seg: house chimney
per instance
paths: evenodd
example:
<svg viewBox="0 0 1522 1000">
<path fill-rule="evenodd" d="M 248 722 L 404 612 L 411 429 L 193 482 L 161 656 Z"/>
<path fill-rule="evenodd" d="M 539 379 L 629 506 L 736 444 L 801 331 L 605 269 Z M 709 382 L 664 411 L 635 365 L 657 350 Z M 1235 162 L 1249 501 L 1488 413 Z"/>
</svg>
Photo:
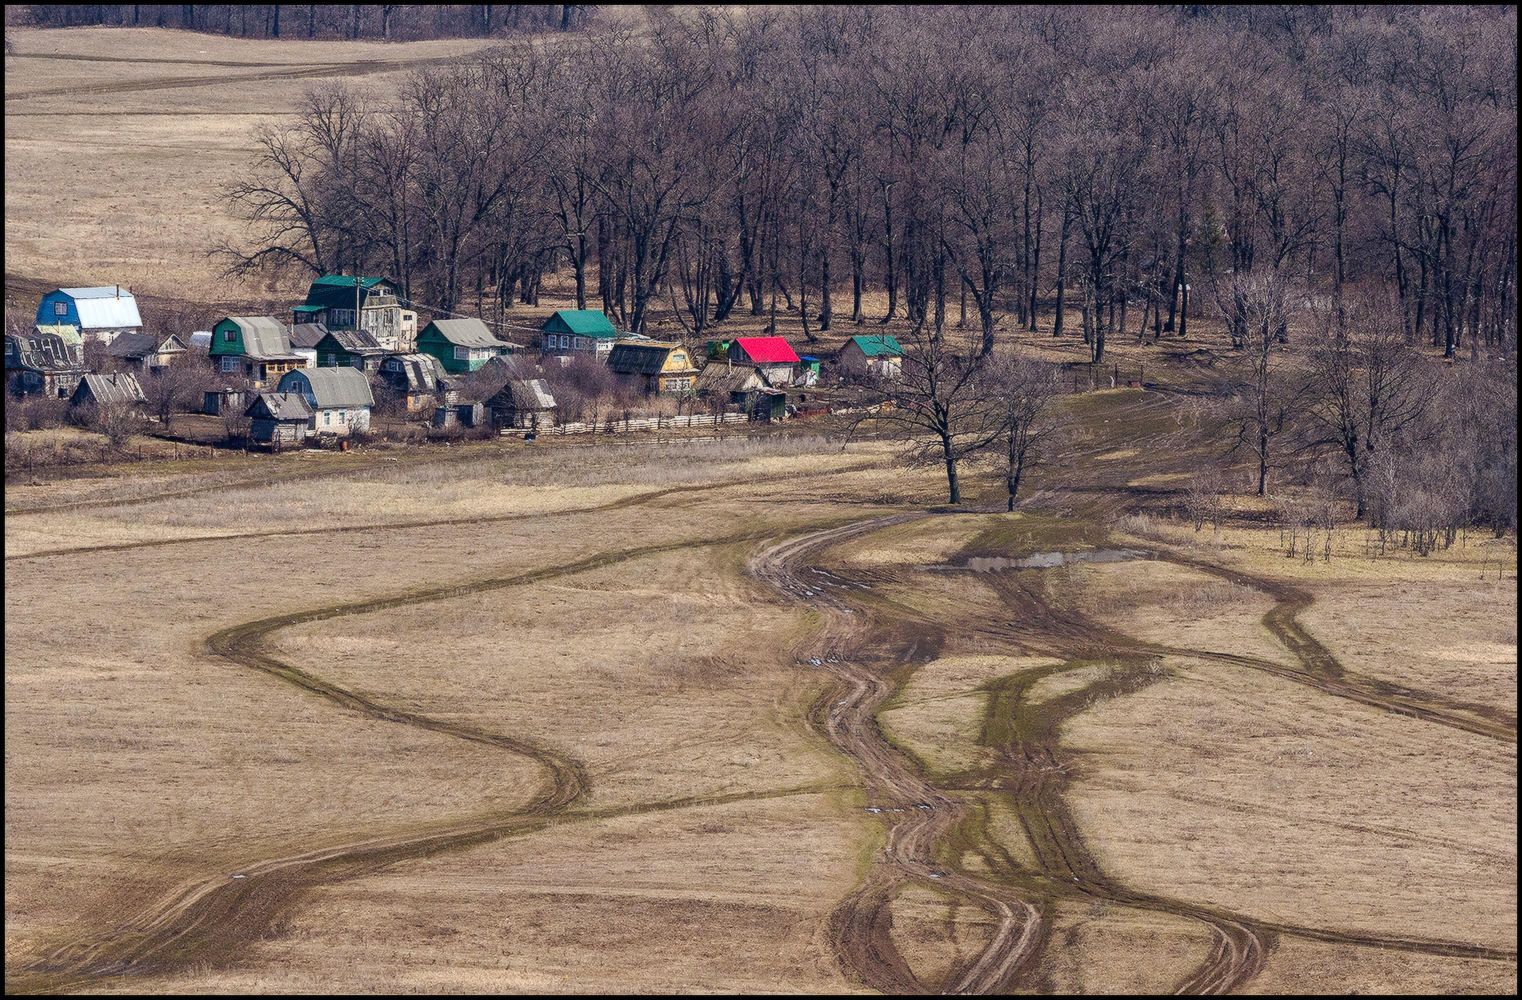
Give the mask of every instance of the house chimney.
<svg viewBox="0 0 1522 1000">
<path fill-rule="evenodd" d="M 120 300 L 120 286 L 118 283 L 115 287 L 115 297 Z"/>
</svg>

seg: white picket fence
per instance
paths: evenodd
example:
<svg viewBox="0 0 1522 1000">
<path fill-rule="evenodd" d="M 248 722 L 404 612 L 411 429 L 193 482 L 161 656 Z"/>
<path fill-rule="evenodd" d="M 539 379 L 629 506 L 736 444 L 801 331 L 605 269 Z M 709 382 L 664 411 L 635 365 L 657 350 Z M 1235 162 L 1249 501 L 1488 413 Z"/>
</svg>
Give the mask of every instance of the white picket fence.
<svg viewBox="0 0 1522 1000">
<path fill-rule="evenodd" d="M 748 414 L 727 412 L 719 415 L 707 414 L 693 414 L 671 417 L 658 416 L 623 419 L 611 419 L 595 423 L 585 422 L 571 422 L 540 430 L 546 434 L 623 433 L 623 432 L 711 427 L 721 424 L 745 423 L 749 421 Z M 504 429 L 505 434 L 518 432 Z"/>
</svg>

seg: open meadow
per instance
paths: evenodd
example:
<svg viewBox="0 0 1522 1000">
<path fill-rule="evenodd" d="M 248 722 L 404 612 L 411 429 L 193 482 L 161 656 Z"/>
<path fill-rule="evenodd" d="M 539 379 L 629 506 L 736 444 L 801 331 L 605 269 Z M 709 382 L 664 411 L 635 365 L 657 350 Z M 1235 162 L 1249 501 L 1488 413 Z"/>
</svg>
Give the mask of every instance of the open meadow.
<svg viewBox="0 0 1522 1000">
<path fill-rule="evenodd" d="M 1116 457 L 1037 480 L 1043 513 L 938 512 L 936 470 L 902 465 L 893 442 L 774 437 L 608 444 L 502 442 L 358 469 L 341 453 L 297 460 L 324 466 L 296 482 L 221 482 L 164 497 L 142 473 L 94 489 L 91 506 L 12 514 L 6 524 L 7 982 L 11 988 L 116 991 L 578 991 L 951 989 L 994 953 L 1006 986 L 1044 991 L 1176 989 L 1205 976 L 1250 989 L 1508 991 L 1516 982 L 1515 552 L 1506 544 L 1506 581 L 1478 576 L 1496 541 L 1432 557 L 1367 555 L 1350 529 L 1327 562 L 1284 558 L 1271 527 L 1195 531 L 1163 512 L 1105 513 L 1067 477 L 1121 485 L 1152 465 Z M 1119 415 L 1145 395 L 1132 390 L 1086 400 L 1098 453 L 1122 452 Z M 1289 587 L 1311 599 L 1289 618 L 1337 662 L 1334 672 L 1271 627 Z M 1042 552 L 1126 551 L 1126 559 L 1030 569 L 990 568 Z M 850 686 L 862 677 L 886 686 L 857 703 Z M 978 496 L 997 498 L 995 481 L 976 476 Z"/>
</svg>

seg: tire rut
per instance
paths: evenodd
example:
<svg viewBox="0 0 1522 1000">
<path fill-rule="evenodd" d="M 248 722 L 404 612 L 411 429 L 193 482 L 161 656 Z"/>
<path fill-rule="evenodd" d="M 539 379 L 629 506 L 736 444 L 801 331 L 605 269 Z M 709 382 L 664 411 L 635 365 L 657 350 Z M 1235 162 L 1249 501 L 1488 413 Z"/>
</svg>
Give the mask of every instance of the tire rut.
<svg viewBox="0 0 1522 1000">
<path fill-rule="evenodd" d="M 454 586 L 418 590 L 390 597 L 339 604 L 256 620 L 217 631 L 206 640 L 206 654 L 258 671 L 368 717 L 430 731 L 528 757 L 545 769 L 547 782 L 526 804 L 498 816 L 416 834 L 366 840 L 259 861 L 243 867 L 234 878 L 219 877 L 188 886 L 149 910 L 108 931 L 63 945 L 29 965 L 25 974 L 7 982 L 7 992 L 31 993 L 83 987 L 116 977 L 161 974 L 198 964 L 229 965 L 307 890 L 378 872 L 396 863 L 477 846 L 543 828 L 584 797 L 590 783 L 581 761 L 543 744 L 386 705 L 325 680 L 275 657 L 268 648 L 269 636 L 291 626 L 524 585 L 665 552 L 761 540 L 765 533 L 744 532 L 722 537 L 648 545 L 588 557 L 568 563 Z M 672 808 L 701 800 L 679 800 Z"/>
</svg>

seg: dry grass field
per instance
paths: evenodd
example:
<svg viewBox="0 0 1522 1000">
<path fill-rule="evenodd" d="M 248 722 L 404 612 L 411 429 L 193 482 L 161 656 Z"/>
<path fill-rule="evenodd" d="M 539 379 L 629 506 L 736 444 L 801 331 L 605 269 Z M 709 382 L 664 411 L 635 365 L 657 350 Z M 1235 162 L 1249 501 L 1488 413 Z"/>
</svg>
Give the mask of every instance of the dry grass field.
<svg viewBox="0 0 1522 1000">
<path fill-rule="evenodd" d="M 902 462 L 903 442 L 842 435 L 827 418 L 721 435 L 627 435 L 175 460 L 149 441 L 144 459 L 8 480 L 5 499 L 5 976 L 7 992 L 174 993 L 1044 992 L 1515 993 L 1517 989 L 1517 539 L 1473 536 L 1427 557 L 1374 547 L 1360 526 L 1339 527 L 1328 558 L 1289 558 L 1256 497 L 1235 497 L 1219 530 L 1173 520 L 1174 492 L 1212 446 L 1190 395 L 1104 385 L 1066 399 L 1061 452 L 1033 473 L 1013 514 L 989 465 L 964 468 L 965 505 L 947 509 L 943 471 Z M 242 168 L 251 125 L 287 114 L 313 79 L 309 42 L 249 42 L 147 30 L 14 31 L 6 78 L 7 289 L 117 278 L 147 292 L 217 285 L 211 265 L 190 252 L 232 224 L 212 193 Z M 384 88 L 413 65 L 467 56 L 479 42 L 324 46 L 340 76 Z M 1145 347 L 1117 337 L 1114 364 L 1175 389 L 1210 386 L 1214 355 L 1199 343 Z M 1005 330 L 1003 336 L 1053 360 L 1078 360 L 1083 344 Z M 84 431 L 35 432 L 39 448 L 79 447 Z M 292 293 L 246 285 L 209 301 Z M 57 129 L 91 140 L 62 159 Z M 761 319 L 741 316 L 725 332 L 758 332 Z"/>
<path fill-rule="evenodd" d="M 1440 703 L 1514 714 L 1515 582 L 1478 583 L 1479 544 L 1438 559 L 1364 557 L 1351 532 L 1327 563 L 1283 559 L 1271 529 L 1228 526 L 1216 535 L 1155 517 L 1127 518 L 1124 532 L 1038 513 L 924 515 L 937 471 L 897 466 L 892 445 L 784 439 L 531 449 L 499 445 L 383 466 L 322 454 L 320 475 L 292 483 L 185 485 L 170 465 L 114 502 L 7 518 L 7 985 L 119 992 L 856 990 L 873 981 L 840 957 L 840 906 L 886 860 L 872 780 L 809 719 L 829 680 L 806 657 L 821 619 L 753 578 L 747 561 L 765 542 L 898 511 L 910 519 L 847 539 L 813 557 L 820 586 L 844 586 L 894 663 L 896 691 L 876 716 L 900 759 L 961 803 L 963 819 L 933 849 L 934 864 L 1034 901 L 1042 920 L 1010 983 L 1036 991 L 1166 990 L 1216 959 L 1220 929 L 1243 925 L 1266 944 L 1247 989 L 1398 990 L 1411 980 L 1482 993 L 1515 985 L 1515 741 L 1404 715 L 1307 685 L 1288 672 L 1297 660 L 1263 623 L 1276 597 L 1189 566 L 1191 560 L 1307 588 L 1315 599 L 1299 616 L 1357 678 L 1393 679 Z M 997 924 L 976 898 L 919 877 L 893 889 L 888 947 L 928 987 L 950 982 L 996 943 Z M 298 874 L 251 897 L 256 915 L 135 963 L 125 934 L 178 899 L 271 867 Z M 969 559 L 1147 546 L 1151 557 L 1037 569 L 970 570 Z M 1432 601 L 1418 642 L 1397 589 L 1374 580 L 1408 582 Z M 84 977 L 70 957 L 83 952 L 121 957 L 126 974 Z M 314 859 L 359 851 L 383 843 L 383 859 L 333 869 Z M 997 484 L 973 477 L 974 502 L 997 499 Z M 574 771 L 574 792 L 550 805 L 546 793 Z"/>
</svg>

